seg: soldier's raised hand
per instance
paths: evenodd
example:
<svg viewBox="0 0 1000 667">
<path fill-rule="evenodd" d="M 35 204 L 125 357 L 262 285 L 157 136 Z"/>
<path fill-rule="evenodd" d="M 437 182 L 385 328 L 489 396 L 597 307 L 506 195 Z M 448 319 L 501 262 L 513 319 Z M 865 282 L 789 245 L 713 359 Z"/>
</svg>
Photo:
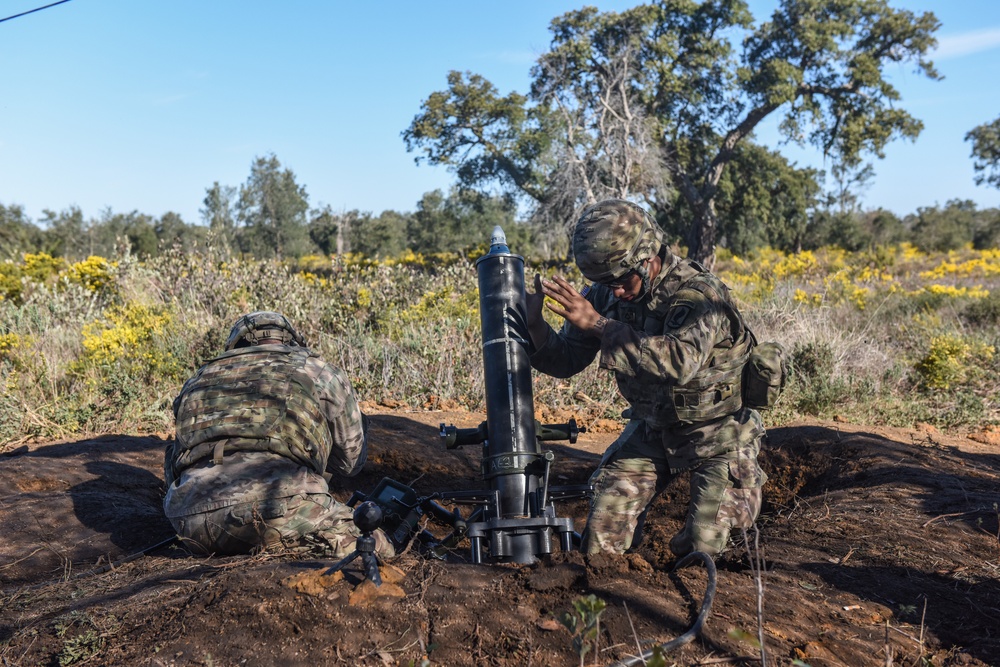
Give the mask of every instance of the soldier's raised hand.
<svg viewBox="0 0 1000 667">
<path fill-rule="evenodd" d="M 545 306 L 580 329 L 598 336 L 603 332 L 603 326 L 597 327 L 603 319 L 590 302 L 566 280 L 562 276 L 555 275 L 552 280 L 541 281 L 541 290 L 545 296 L 550 296 L 555 303 L 547 302 Z"/>
</svg>

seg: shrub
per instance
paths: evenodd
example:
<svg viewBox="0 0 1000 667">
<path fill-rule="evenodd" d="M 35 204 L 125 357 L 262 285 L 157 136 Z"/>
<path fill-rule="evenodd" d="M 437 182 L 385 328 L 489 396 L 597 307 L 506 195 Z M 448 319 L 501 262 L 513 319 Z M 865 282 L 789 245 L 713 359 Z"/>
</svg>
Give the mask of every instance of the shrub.
<svg viewBox="0 0 1000 667">
<path fill-rule="evenodd" d="M 973 301 L 967 305 L 962 314 L 963 318 L 974 327 L 985 328 L 1000 326 L 1000 290 L 994 290 L 990 294 L 983 298 Z"/>
<path fill-rule="evenodd" d="M 185 378 L 220 351 L 236 317 L 256 309 L 284 312 L 321 356 L 346 371 L 363 401 L 403 403 L 413 408 L 452 405 L 482 411 L 484 404 L 475 249 L 467 256 L 406 254 L 381 260 L 356 256 L 311 256 L 288 262 L 235 257 L 223 249 L 210 245 L 175 248 L 145 263 L 126 253 L 110 258 L 92 257 L 72 265 L 43 254 L 0 264 L 0 443 L 21 439 L 129 429 L 170 428 L 170 404 Z M 927 254 L 905 245 L 864 254 L 826 248 L 796 256 L 763 249 L 744 259 L 720 251 L 716 270 L 730 286 L 759 340 L 777 340 L 791 351 L 795 374 L 777 408 L 764 415 L 771 426 L 803 414 L 829 416 L 834 413 L 862 422 L 905 424 L 918 420 L 959 426 L 998 420 L 1000 409 L 994 383 L 1000 367 L 994 348 L 1000 346 L 1000 252 L 966 248 L 945 254 Z M 569 380 L 535 374 L 535 406 L 541 413 L 572 411 L 581 422 L 598 418 L 617 419 L 625 407 L 612 376 L 595 363 Z M 528 264 L 526 279 L 558 272 L 577 286 L 585 282 L 575 267 L 551 262 Z M 563 321 L 547 309 L 544 317 L 557 329 Z"/>
<path fill-rule="evenodd" d="M 64 271 L 67 279 L 70 283 L 80 285 L 92 292 L 103 292 L 111 289 L 114 284 L 116 270 L 118 266 L 118 262 L 111 262 L 101 257 L 91 256 L 85 260 L 71 265 Z"/>
<path fill-rule="evenodd" d="M 56 277 L 65 266 L 65 261 L 60 258 L 54 258 L 46 253 L 30 254 L 23 255 L 23 261 L 19 263 L 8 260 L 0 262 L 0 302 L 8 301 L 18 304 L 23 301 L 25 285 L 33 283 L 42 284 L 54 281 Z"/>
<path fill-rule="evenodd" d="M 928 389 L 948 389 L 955 385 L 961 385 L 973 380 L 979 375 L 982 368 L 992 360 L 995 351 L 993 347 L 977 341 L 971 341 L 954 334 L 944 334 L 932 338 L 929 349 L 925 356 L 918 361 L 915 367 L 923 386 Z"/>
</svg>

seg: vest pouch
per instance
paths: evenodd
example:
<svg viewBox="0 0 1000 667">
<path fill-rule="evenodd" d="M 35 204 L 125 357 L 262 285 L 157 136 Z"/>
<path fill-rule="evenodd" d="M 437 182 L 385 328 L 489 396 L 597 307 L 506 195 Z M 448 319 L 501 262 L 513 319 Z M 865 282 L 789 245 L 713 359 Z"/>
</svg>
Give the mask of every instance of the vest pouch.
<svg viewBox="0 0 1000 667">
<path fill-rule="evenodd" d="M 702 391 L 688 387 L 675 387 L 673 394 L 673 410 L 680 424 L 689 424 L 713 420 L 739 410 L 741 403 L 740 382 L 732 383 L 718 383 Z"/>
<path fill-rule="evenodd" d="M 756 346 L 752 351 L 743 373 L 743 400 L 746 407 L 759 410 L 771 408 L 776 404 L 789 376 L 788 359 L 784 349 L 778 342 L 768 342 Z"/>
</svg>

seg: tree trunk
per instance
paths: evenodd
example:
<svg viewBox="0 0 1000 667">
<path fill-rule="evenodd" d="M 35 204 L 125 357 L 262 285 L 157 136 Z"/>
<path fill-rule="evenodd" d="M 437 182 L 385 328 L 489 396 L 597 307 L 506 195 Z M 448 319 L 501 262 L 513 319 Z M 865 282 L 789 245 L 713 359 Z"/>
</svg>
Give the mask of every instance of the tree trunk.
<svg viewBox="0 0 1000 667">
<path fill-rule="evenodd" d="M 695 216 L 688 237 L 688 258 L 696 260 L 710 270 L 714 269 L 716 243 L 718 232 L 718 222 L 714 202 L 710 200 L 707 204 L 695 208 Z"/>
</svg>

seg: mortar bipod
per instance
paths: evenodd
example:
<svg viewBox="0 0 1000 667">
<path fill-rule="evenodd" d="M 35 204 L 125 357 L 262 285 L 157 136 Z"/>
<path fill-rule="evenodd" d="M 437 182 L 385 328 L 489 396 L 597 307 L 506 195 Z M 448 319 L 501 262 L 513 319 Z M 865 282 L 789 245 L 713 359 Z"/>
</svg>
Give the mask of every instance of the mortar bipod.
<svg viewBox="0 0 1000 667">
<path fill-rule="evenodd" d="M 481 563 L 486 551 L 493 562 L 532 562 L 536 556 L 550 554 L 553 550 L 553 538 L 557 539 L 562 550 L 569 552 L 580 537 L 574 532 L 572 519 L 556 517 L 553 500 L 583 497 L 592 493 L 590 485 L 550 487 L 551 464 L 555 457 L 551 451 L 529 450 L 492 452 L 488 442 L 489 426 L 483 421 L 478 427 L 462 429 L 441 424 L 440 435 L 448 449 L 474 444 L 483 444 L 481 464 L 482 478 L 495 488 L 488 491 L 443 492 L 433 496 L 456 503 L 480 505 L 463 524 L 470 542 L 471 561 Z M 535 442 L 546 440 L 567 440 L 573 444 L 582 430 L 572 418 L 565 424 L 542 425 L 534 421 Z M 521 475 L 527 482 L 522 486 L 498 484 L 497 480 Z M 457 535 L 454 531 L 447 539 L 456 544 Z M 521 492 L 512 495 L 512 488 Z"/>
</svg>

